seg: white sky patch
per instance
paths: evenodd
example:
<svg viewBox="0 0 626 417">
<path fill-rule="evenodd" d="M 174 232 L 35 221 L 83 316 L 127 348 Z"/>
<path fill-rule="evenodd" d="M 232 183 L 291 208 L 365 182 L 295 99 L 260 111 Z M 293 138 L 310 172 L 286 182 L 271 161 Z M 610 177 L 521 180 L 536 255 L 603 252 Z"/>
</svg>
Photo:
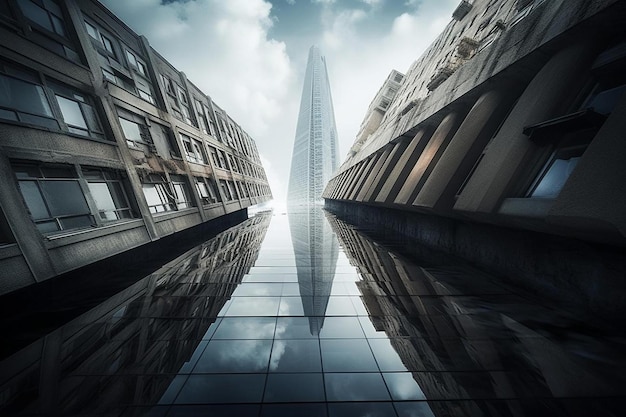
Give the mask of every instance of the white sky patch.
<svg viewBox="0 0 626 417">
<path fill-rule="evenodd" d="M 137 32 L 146 36 L 153 47 L 229 113 L 257 143 L 274 197 L 274 205 L 285 203 L 292 151 L 308 48 L 314 44 L 319 45 L 327 60 L 342 160 L 352 144 L 369 103 L 392 69 L 405 72 L 446 25 L 458 0 L 412 0 L 409 12 L 399 15 L 387 29 L 376 27 L 377 36 L 372 36 L 374 25 L 379 25 L 375 15 L 386 5 L 382 0 L 362 0 L 354 3 L 331 0 L 285 0 L 292 8 L 305 1 L 317 3 L 323 8 L 318 33 L 294 33 L 284 39 L 273 39 L 267 34 L 272 26 L 282 24 L 272 14 L 270 2 L 262 0 L 201 0 L 160 5 L 160 0 L 102 0 L 110 9 Z M 290 42 L 291 57 L 287 54 L 286 42 Z M 339 5 L 350 5 L 349 10 Z"/>
</svg>

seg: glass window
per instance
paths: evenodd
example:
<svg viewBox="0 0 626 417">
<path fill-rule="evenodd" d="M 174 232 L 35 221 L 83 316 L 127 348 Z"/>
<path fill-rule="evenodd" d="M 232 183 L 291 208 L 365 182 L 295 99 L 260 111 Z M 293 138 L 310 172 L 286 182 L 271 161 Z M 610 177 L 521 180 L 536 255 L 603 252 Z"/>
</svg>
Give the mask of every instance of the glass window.
<svg viewBox="0 0 626 417">
<path fill-rule="evenodd" d="M 39 230 L 43 233 L 49 233 L 64 230 L 87 227 L 95 225 L 84 195 L 72 167 L 40 166 L 32 164 L 14 164 L 13 167 L 17 177 L 19 188 L 31 217 Z"/>
<path fill-rule="evenodd" d="M 82 113 L 79 105 L 77 101 L 67 99 L 66 97 L 56 96 L 64 120 L 69 126 L 73 126 L 81 128 L 85 130 L 87 129 L 87 126 L 84 115 Z"/>
<path fill-rule="evenodd" d="M 3 94 L 0 94 L 0 106 L 16 110 L 18 114 L 22 112 L 49 117 L 54 117 L 47 100 L 42 86 L 31 83 L 23 80 L 0 74 L 0 90 Z"/>
<path fill-rule="evenodd" d="M 164 178 L 157 175 L 150 175 L 147 183 L 142 184 L 144 194 L 151 212 L 157 213 L 192 207 L 193 203 L 186 178 L 186 177 L 178 175 L 173 175 L 170 177 L 171 183 L 165 182 Z"/>
<path fill-rule="evenodd" d="M 35 23 L 49 31 L 64 37 L 66 36 L 62 14 L 60 7 L 54 2 L 49 0 L 41 3 L 41 5 L 31 0 L 22 0 L 17 2 L 24 16 Z"/>
<path fill-rule="evenodd" d="M 99 40 L 98 33 L 98 31 L 94 26 L 87 22 L 84 22 L 85 24 L 88 35 L 92 37 L 93 39 L 98 40 Z"/>
<path fill-rule="evenodd" d="M 185 177 L 177 175 L 172 175 L 171 179 L 175 195 L 175 201 L 178 209 L 193 207 L 193 203 L 191 197 Z"/>
<path fill-rule="evenodd" d="M 212 183 L 211 180 L 200 177 L 196 177 L 195 182 L 196 188 L 204 204 L 211 204 L 220 201 Z"/>
<path fill-rule="evenodd" d="M 141 128 L 139 124 L 121 117 L 119 117 L 120 124 L 122 128 L 125 137 L 128 141 L 135 142 L 144 142 L 141 132 Z"/>
<path fill-rule="evenodd" d="M 137 61 L 135 55 L 129 51 L 126 51 L 126 55 L 130 65 L 134 67 L 137 67 Z"/>
<path fill-rule="evenodd" d="M 113 44 L 111 40 L 105 36 L 103 35 L 101 35 L 102 44 L 107 51 L 112 54 L 115 55 Z"/>
<path fill-rule="evenodd" d="M 96 169 L 84 168 L 83 173 L 87 180 L 89 189 L 99 213 L 100 219 L 106 221 L 111 221 L 133 217 L 131 209 L 121 180 L 118 173 L 114 171 Z"/>
<path fill-rule="evenodd" d="M 146 183 L 142 184 L 142 189 L 151 213 L 157 213 L 175 210 L 176 207 L 172 201 L 174 197 L 168 188 L 167 184 L 160 179 L 153 176 L 151 176 L 149 181 L 158 181 L 151 183 Z"/>
</svg>

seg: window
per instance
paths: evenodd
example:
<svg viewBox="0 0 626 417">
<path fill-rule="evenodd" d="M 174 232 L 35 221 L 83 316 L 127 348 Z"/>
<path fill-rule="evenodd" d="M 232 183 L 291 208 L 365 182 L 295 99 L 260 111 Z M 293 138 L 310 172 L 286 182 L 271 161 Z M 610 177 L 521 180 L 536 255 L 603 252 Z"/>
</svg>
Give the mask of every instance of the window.
<svg viewBox="0 0 626 417">
<path fill-rule="evenodd" d="M 182 115 L 182 120 L 188 124 L 197 127 L 195 121 L 190 113 L 189 104 L 186 92 L 179 86 L 177 86 L 178 96 L 179 102 L 178 102 Z"/>
<path fill-rule="evenodd" d="M 210 134 L 209 125 L 207 118 L 208 110 L 199 100 L 195 100 L 195 106 L 199 127 L 204 134 Z"/>
<path fill-rule="evenodd" d="M 220 164 L 220 168 L 227 170 L 229 169 L 226 160 L 226 153 L 222 150 L 218 150 L 218 156 Z"/>
<path fill-rule="evenodd" d="M 124 135 L 127 141 L 128 146 L 137 147 L 141 144 L 152 144 L 153 142 L 148 128 L 145 124 L 145 119 L 137 115 L 118 109 L 118 119 Z"/>
<path fill-rule="evenodd" d="M 0 97 L 0 119 L 16 121 L 41 126 L 52 129 L 58 130 L 59 126 L 54 116 L 43 87 L 40 83 L 36 75 L 7 66 L 0 65 Z"/>
<path fill-rule="evenodd" d="M 207 163 L 203 149 L 202 142 L 191 138 L 188 135 L 180 134 L 184 147 L 187 160 L 196 163 L 203 164 Z"/>
<path fill-rule="evenodd" d="M 142 184 L 142 189 L 151 213 L 158 213 L 176 210 L 175 197 L 164 178 L 159 175 L 152 174 L 148 176 L 147 182 Z"/>
<path fill-rule="evenodd" d="M 113 59 L 117 60 L 116 49 L 112 40 L 112 37 L 103 30 L 90 23 L 85 20 L 85 27 L 88 34 L 92 39 L 92 43 L 96 48 L 96 49 L 101 51 L 108 56 L 112 57 Z"/>
<path fill-rule="evenodd" d="M 126 56 L 130 67 L 135 73 L 134 81 L 140 98 L 153 104 L 155 104 L 152 88 L 149 79 L 146 63 L 133 52 L 127 49 L 126 50 Z"/>
<path fill-rule="evenodd" d="M 123 184 L 121 176 L 119 172 L 95 168 L 82 168 L 84 178 L 87 180 L 90 193 L 97 207 L 100 220 L 105 221 L 111 221 L 132 218 L 133 216 Z"/>
<path fill-rule="evenodd" d="M 94 226 L 95 222 L 87 203 L 74 168 L 69 165 L 42 165 L 23 163 L 14 163 L 13 168 L 17 178 L 19 188 L 29 212 L 39 231 L 45 234 L 60 231 Z"/>
<path fill-rule="evenodd" d="M 228 185 L 226 180 L 220 179 L 219 182 L 220 186 L 225 197 L 227 201 L 233 200 L 234 198 L 232 193 Z"/>
<path fill-rule="evenodd" d="M 198 193 L 202 200 L 203 204 L 209 204 L 216 203 L 220 201 L 219 196 L 214 187 L 213 183 L 209 179 L 200 177 L 195 177 L 195 183 Z"/>
<path fill-rule="evenodd" d="M 220 168 L 225 169 L 224 162 L 223 158 L 220 158 L 218 151 L 215 147 L 211 146 L 209 146 L 209 150 L 211 157 L 214 166 Z"/>
<path fill-rule="evenodd" d="M 175 96 L 175 92 L 174 87 L 172 80 L 168 77 L 162 74 L 161 73 L 160 77 L 166 92 L 171 95 Z"/>
<path fill-rule="evenodd" d="M 556 198 L 576 166 L 585 148 L 577 147 L 575 148 L 566 148 L 558 149 L 553 155 L 550 162 L 546 167 L 543 174 L 541 174 L 537 183 L 532 189 L 529 196 L 535 198 Z"/>
<path fill-rule="evenodd" d="M 65 123 L 69 132 L 76 134 L 104 139 L 104 135 L 96 112 L 94 108 L 91 104 L 91 98 L 72 89 L 56 83 L 48 83 L 54 92 L 57 103 L 61 112 L 62 119 Z"/>
<path fill-rule="evenodd" d="M 53 32 L 61 36 L 66 36 L 65 24 L 61 10 L 58 4 L 53 1 L 22 0 L 17 2 L 24 16 L 33 22 L 51 32 Z"/>
<path fill-rule="evenodd" d="M 130 64 L 130 67 L 145 77 L 149 76 L 148 75 L 148 71 L 146 67 L 146 64 L 140 59 L 132 52 L 130 52 L 127 48 L 126 53 L 126 59 L 128 59 L 128 63 Z"/>
<path fill-rule="evenodd" d="M 175 202 L 178 209 L 188 208 L 194 206 L 188 186 L 186 178 L 184 176 L 176 175 L 172 175 L 170 176 L 174 191 L 175 195 Z"/>
<path fill-rule="evenodd" d="M 76 62 L 80 61 L 78 54 L 75 52 L 75 48 L 70 40 L 69 36 L 61 8 L 56 0 L 18 0 L 17 4 L 24 17 L 35 24 L 31 27 L 42 35 L 35 33 L 34 40 L 47 48 L 47 49 Z"/>
<path fill-rule="evenodd" d="M 626 91 L 626 76 L 623 70 L 623 66 L 617 60 L 626 56 L 626 44 L 620 44 L 601 53 L 593 64 L 593 70 L 596 77 L 596 85 L 591 93 L 581 106 L 581 111 L 532 127 L 531 140 L 542 141 L 545 146 L 552 148 L 552 153 L 528 190 L 525 196 L 533 198 L 556 198 L 559 194 L 571 174 L 607 116 L 612 112 L 617 103 Z"/>
</svg>

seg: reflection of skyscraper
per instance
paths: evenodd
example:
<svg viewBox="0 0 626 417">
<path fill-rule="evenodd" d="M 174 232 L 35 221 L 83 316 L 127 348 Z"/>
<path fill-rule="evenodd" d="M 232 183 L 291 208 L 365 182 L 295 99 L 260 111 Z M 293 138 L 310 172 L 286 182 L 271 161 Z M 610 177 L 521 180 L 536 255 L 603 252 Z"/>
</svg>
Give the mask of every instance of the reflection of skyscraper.
<svg viewBox="0 0 626 417">
<path fill-rule="evenodd" d="M 291 206 L 321 200 L 321 194 L 328 181 L 338 166 L 338 141 L 329 82 L 325 58 L 321 55 L 319 49 L 315 46 L 311 46 L 309 53 L 302 94 L 292 158 L 288 194 L 288 202 Z"/>
<path fill-rule="evenodd" d="M 304 313 L 309 319 L 311 334 L 317 335 L 322 327 L 328 303 L 336 267 L 338 252 L 338 243 L 320 207 L 311 206 L 297 211 L 289 211 L 289 221 L 295 255 L 299 287 L 303 305 Z"/>
</svg>

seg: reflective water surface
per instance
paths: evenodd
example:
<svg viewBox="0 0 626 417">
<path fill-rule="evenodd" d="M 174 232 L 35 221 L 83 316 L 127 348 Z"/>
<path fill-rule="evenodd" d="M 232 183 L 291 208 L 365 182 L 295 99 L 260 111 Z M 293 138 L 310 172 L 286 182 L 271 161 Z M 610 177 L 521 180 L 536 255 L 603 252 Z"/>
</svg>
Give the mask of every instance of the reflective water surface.
<svg viewBox="0 0 626 417">
<path fill-rule="evenodd" d="M 211 416 L 543 416 L 621 416 L 626 388 L 626 344 L 620 332 L 597 328 L 499 283 L 495 278 L 466 265 L 429 260 L 408 260 L 333 216 L 318 209 L 283 215 L 259 214 L 181 256 L 110 299 L 0 362 L 0 415 Z"/>
</svg>

